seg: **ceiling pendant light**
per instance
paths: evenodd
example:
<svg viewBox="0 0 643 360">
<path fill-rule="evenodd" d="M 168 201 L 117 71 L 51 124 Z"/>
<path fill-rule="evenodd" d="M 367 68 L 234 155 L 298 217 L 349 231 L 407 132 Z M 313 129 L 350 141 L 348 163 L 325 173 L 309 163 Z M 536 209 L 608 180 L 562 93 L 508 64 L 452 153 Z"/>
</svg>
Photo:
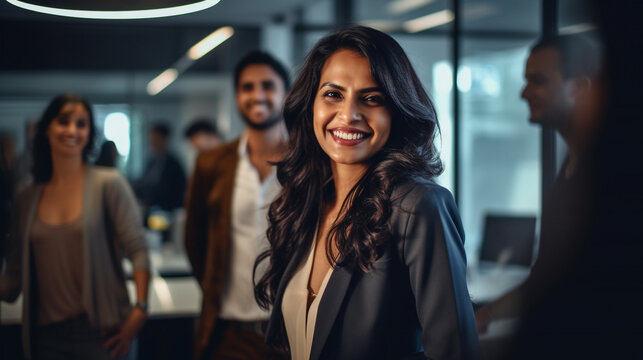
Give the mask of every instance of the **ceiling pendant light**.
<svg viewBox="0 0 643 360">
<path fill-rule="evenodd" d="M 196 12 L 209 8 L 217 4 L 221 0 L 112 0 L 108 1 L 94 0 L 59 0 L 54 2 L 46 0 L 6 0 L 11 4 L 32 11 L 54 15 L 78 18 L 101 19 L 138 19 L 174 16 Z"/>
<path fill-rule="evenodd" d="M 218 29 L 207 36 L 190 48 L 186 54 L 175 63 L 173 67 L 166 70 L 147 84 L 147 93 L 152 96 L 156 95 L 176 80 L 179 75 L 186 70 L 196 61 L 225 41 L 234 34 L 234 29 L 229 26 L 225 26 Z"/>
</svg>

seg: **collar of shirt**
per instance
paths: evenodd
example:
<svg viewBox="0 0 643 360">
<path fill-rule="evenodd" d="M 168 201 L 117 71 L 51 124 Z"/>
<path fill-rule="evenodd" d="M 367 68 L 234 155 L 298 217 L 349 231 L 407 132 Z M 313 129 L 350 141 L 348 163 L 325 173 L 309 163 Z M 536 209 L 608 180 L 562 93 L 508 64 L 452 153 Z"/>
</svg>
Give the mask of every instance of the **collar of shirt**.
<svg viewBox="0 0 643 360">
<path fill-rule="evenodd" d="M 244 132 L 240 135 L 239 142 L 237 151 L 239 156 L 240 161 L 244 161 L 248 164 L 250 164 L 253 169 L 256 173 L 256 170 L 250 161 L 248 147 L 248 136 L 246 132 Z M 261 184 L 268 184 L 276 181 L 276 166 L 273 166 L 269 174 L 264 180 Z"/>
<path fill-rule="evenodd" d="M 239 157 L 247 157 L 248 155 L 248 136 L 246 132 L 243 132 L 240 137 L 239 142 L 238 149 L 237 149 Z"/>
</svg>

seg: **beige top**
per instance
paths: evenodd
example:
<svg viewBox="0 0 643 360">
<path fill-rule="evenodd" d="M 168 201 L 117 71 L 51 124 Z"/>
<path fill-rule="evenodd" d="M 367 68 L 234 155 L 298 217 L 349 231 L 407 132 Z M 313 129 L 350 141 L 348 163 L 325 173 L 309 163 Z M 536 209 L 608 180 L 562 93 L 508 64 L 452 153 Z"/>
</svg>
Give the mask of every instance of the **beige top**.
<svg viewBox="0 0 643 360">
<path fill-rule="evenodd" d="M 307 314 L 306 313 L 308 298 L 308 283 L 313 263 L 315 244 L 314 240 L 310 250 L 305 261 L 294 274 L 287 286 L 284 292 L 282 303 L 282 311 L 291 353 L 292 360 L 308 360 L 310 357 L 315 326 L 319 304 L 332 273 L 332 268 L 329 269 L 324 278 L 317 295 L 311 304 Z"/>
<path fill-rule="evenodd" d="M 38 324 L 43 325 L 62 321 L 80 314 L 84 312 L 82 300 L 82 279 L 83 267 L 82 256 L 84 250 L 82 224 L 82 215 L 74 221 L 59 225 L 50 225 L 41 221 L 37 216 L 34 222 L 30 237 L 31 237 L 38 292 Z"/>
</svg>

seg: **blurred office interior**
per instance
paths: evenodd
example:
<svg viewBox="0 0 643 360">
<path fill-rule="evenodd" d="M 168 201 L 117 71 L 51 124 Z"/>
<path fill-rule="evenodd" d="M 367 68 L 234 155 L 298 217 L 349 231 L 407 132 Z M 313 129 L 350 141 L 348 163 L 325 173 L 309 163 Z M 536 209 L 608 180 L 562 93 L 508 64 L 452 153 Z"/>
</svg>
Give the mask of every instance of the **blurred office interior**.
<svg viewBox="0 0 643 360">
<path fill-rule="evenodd" d="M 97 147 L 105 140 L 114 141 L 122 158 L 118 166 L 129 180 L 141 177 L 148 154 L 147 133 L 151 126 L 161 120 L 172 130 L 170 146 L 189 175 L 195 155 L 182 133 L 193 118 L 205 116 L 213 118 L 225 141 L 236 138 L 244 127 L 234 102 L 232 71 L 235 63 L 248 51 L 258 48 L 272 53 L 296 74 L 308 50 L 326 33 L 349 24 L 363 24 L 388 32 L 403 46 L 437 108 L 441 131 L 439 142 L 446 172 L 437 180 L 454 193 L 465 229 L 467 258 L 470 265 L 470 290 L 474 301 L 487 302 L 526 278 L 538 240 L 537 231 L 543 194 L 550 186 L 565 156 L 564 142 L 551 129 L 529 124 L 527 104 L 519 97 L 524 83 L 523 73 L 530 46 L 543 34 L 598 32 L 585 2 L 580 0 L 224 0 L 209 9 L 189 14 L 151 19 L 123 20 L 82 19 L 44 14 L 19 8 L 3 0 L 0 4 L 0 139 L 12 160 L 27 151 L 28 125 L 37 119 L 50 99 L 61 92 L 74 92 L 87 97 L 93 103 L 99 133 Z M 182 211 L 167 215 L 173 227 L 168 241 L 161 241 L 157 229 L 147 230 L 155 271 L 151 301 L 152 317 L 141 338 L 140 358 L 174 358 L 192 344 L 193 321 L 200 308 L 200 295 L 183 254 L 181 225 Z M 501 250 L 480 260 L 484 242 L 503 241 L 526 230 L 531 259 L 513 264 Z M 19 323 L 17 306 L 2 303 L 1 355 L 18 350 Z M 188 66 L 183 63 L 188 50 L 215 30 L 230 26 L 234 35 Z M 157 93 L 150 91 L 149 82 L 167 69 L 180 66 L 176 79 Z M 500 323 L 495 334 L 501 338 L 506 331 Z M 177 334 L 169 341 L 158 341 L 169 333 Z M 507 231 L 489 230 L 505 224 Z M 493 341 L 494 331 L 486 336 Z"/>
</svg>

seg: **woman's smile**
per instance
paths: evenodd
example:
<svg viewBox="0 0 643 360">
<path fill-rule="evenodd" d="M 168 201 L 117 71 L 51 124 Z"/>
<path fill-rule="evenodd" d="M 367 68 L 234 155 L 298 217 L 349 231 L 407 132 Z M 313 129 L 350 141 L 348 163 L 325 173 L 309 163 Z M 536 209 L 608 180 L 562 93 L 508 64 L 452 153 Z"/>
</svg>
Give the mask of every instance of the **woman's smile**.
<svg viewBox="0 0 643 360">
<path fill-rule="evenodd" d="M 342 127 L 338 128 L 330 129 L 329 131 L 332 137 L 335 142 L 341 145 L 350 146 L 354 146 L 359 144 L 365 141 L 372 134 L 353 128 Z"/>
</svg>

